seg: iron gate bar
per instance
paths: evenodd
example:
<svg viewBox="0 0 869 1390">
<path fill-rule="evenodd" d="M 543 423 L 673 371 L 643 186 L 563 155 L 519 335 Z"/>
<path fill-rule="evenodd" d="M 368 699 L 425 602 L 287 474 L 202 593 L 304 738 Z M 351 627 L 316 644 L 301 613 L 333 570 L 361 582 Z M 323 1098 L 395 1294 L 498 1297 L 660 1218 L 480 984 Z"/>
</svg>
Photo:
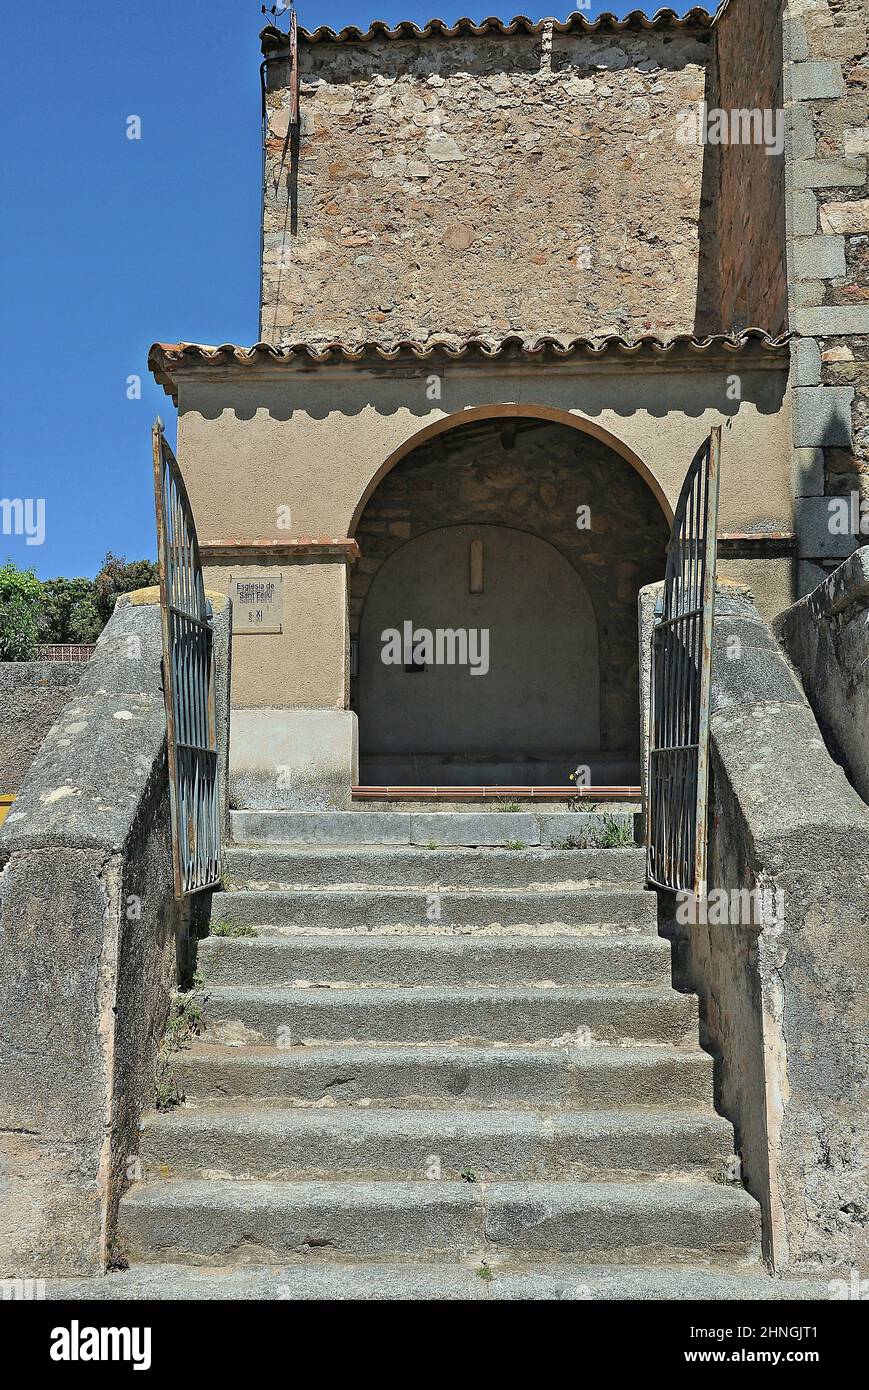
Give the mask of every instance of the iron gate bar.
<svg viewBox="0 0 869 1390">
<path fill-rule="evenodd" d="M 663 593 L 656 611 L 651 644 L 649 747 L 646 819 L 647 883 L 651 886 L 705 896 L 706 884 L 709 731 L 711 664 L 717 558 L 717 523 L 720 470 L 721 428 L 716 426 L 695 456 L 685 478 L 672 525 Z"/>
<path fill-rule="evenodd" d="M 173 452 L 164 437 L 162 422 L 157 418 L 152 430 L 152 443 L 159 568 L 163 654 L 163 680 L 167 720 L 167 755 L 171 808 L 174 892 L 177 898 L 213 887 L 220 881 L 220 812 L 218 794 L 213 631 L 210 606 L 205 594 L 195 524 L 186 488 Z"/>
</svg>

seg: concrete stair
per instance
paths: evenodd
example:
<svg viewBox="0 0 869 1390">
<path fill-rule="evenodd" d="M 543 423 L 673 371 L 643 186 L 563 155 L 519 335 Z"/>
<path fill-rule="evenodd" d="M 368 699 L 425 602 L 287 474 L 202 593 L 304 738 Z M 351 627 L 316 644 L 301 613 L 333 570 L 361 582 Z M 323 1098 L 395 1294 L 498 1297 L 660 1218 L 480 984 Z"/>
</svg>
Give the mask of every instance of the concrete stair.
<svg viewBox="0 0 869 1390">
<path fill-rule="evenodd" d="M 777 1297 L 759 1262 L 759 1208 L 741 1186 L 723 1180 L 734 1142 L 730 1126 L 712 1110 L 712 1060 L 697 1047 L 697 1001 L 671 988 L 668 944 L 655 933 L 656 899 L 642 890 L 642 855 L 636 848 L 505 848 L 471 825 L 437 825 L 424 844 L 377 842 L 372 820 L 412 837 L 417 812 L 327 812 L 301 844 L 277 840 L 300 826 L 294 813 L 233 813 L 236 836 L 262 836 L 265 843 L 236 844 L 226 858 L 231 891 L 215 896 L 211 936 L 199 943 L 197 996 L 203 1028 L 172 1064 L 184 1104 L 146 1117 L 139 1146 L 142 1174 L 120 1203 L 120 1242 L 132 1268 L 122 1279 L 150 1287 L 149 1266 L 165 1268 L 178 1297 L 542 1298 L 683 1297 L 685 1270 L 709 1279 L 710 1297 Z M 520 822 L 526 813 L 425 813 L 422 820 Z M 488 836 L 513 841 L 497 823 Z"/>
</svg>

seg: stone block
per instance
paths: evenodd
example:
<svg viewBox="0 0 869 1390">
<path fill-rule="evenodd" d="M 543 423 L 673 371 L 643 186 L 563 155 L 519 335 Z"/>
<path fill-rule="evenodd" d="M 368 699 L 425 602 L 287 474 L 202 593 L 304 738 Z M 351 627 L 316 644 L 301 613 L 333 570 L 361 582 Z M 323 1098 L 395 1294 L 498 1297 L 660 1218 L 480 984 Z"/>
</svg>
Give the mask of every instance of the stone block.
<svg viewBox="0 0 869 1390">
<path fill-rule="evenodd" d="M 792 456 L 792 469 L 794 497 L 823 496 L 825 487 L 825 456 L 823 448 L 794 448 Z"/>
<path fill-rule="evenodd" d="M 820 227 L 822 232 L 833 234 L 859 234 L 869 232 L 869 197 L 847 202 L 833 202 L 822 204 L 820 210 Z"/>
<path fill-rule="evenodd" d="M 850 445 L 852 437 L 851 408 L 855 393 L 854 388 L 845 386 L 833 387 L 797 387 L 793 393 L 794 443 L 796 447 L 840 447 Z"/>
<path fill-rule="evenodd" d="M 799 309 L 794 316 L 794 329 L 803 336 L 831 337 L 869 334 L 869 306 L 818 306 Z"/>
<path fill-rule="evenodd" d="M 851 554 L 857 547 L 857 538 L 852 534 L 841 535 L 834 526 L 837 511 L 829 504 L 837 502 L 835 498 L 820 496 L 795 499 L 795 523 L 798 541 L 798 551 L 800 558 L 817 559 L 842 559 Z"/>
<path fill-rule="evenodd" d="M 831 161 L 810 159 L 796 161 L 793 166 L 793 176 L 794 186 L 799 189 L 850 187 L 857 188 L 862 186 L 866 179 L 866 161 L 862 159 Z"/>
<path fill-rule="evenodd" d="M 822 367 L 820 349 L 816 341 L 812 338 L 799 340 L 791 344 L 791 380 L 795 386 L 816 386 L 820 384 Z"/>
<path fill-rule="evenodd" d="M 824 583 L 828 577 L 827 571 L 812 561 L 800 560 L 797 567 L 797 588 L 798 596 L 802 597 L 811 593 Z"/>
<path fill-rule="evenodd" d="M 794 101 L 810 101 L 837 97 L 843 94 L 845 85 L 840 63 L 810 60 L 793 63 L 791 69 L 791 96 Z"/>
<path fill-rule="evenodd" d="M 794 242 L 793 247 L 794 266 L 797 277 L 802 280 L 829 279 L 846 275 L 845 246 L 842 236 L 821 235 Z"/>
<path fill-rule="evenodd" d="M 814 236 L 818 230 L 818 208 L 816 195 L 809 189 L 794 189 L 791 194 L 790 204 L 791 216 L 790 234 L 795 237 Z"/>
</svg>

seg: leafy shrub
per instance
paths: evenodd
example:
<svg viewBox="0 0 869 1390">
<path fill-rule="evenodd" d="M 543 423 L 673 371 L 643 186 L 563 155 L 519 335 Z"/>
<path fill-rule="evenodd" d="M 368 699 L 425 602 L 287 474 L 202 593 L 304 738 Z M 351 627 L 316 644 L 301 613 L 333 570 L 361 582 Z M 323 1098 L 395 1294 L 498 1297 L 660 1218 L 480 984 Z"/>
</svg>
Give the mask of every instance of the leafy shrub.
<svg viewBox="0 0 869 1390">
<path fill-rule="evenodd" d="M 20 570 L 9 560 L 0 570 L 0 660 L 13 661 L 24 661 L 33 659 L 38 639 L 38 625 L 40 590 L 40 583 L 32 569 Z"/>
</svg>

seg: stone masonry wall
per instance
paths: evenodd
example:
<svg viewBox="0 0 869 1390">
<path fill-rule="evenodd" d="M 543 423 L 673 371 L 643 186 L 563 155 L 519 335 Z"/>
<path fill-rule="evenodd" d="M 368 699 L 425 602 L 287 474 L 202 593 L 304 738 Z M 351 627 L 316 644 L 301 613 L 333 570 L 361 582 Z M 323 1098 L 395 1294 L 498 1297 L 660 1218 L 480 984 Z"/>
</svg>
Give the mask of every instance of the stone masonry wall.
<svg viewBox="0 0 869 1390">
<path fill-rule="evenodd" d="M 0 794 L 18 791 L 45 736 L 69 698 L 85 668 L 84 664 L 68 664 L 56 662 L 0 662 Z"/>
<path fill-rule="evenodd" d="M 553 35 L 549 27 L 540 35 L 300 45 L 301 128 L 297 161 L 289 135 L 288 63 L 269 60 L 261 338 L 274 343 L 414 339 L 456 335 L 655 333 L 666 337 L 693 329 L 697 282 L 698 228 L 703 148 L 676 140 L 677 115 L 703 99 L 709 30 Z"/>
<path fill-rule="evenodd" d="M 600 645 L 602 750 L 636 753 L 638 742 L 638 673 L 636 639 L 636 604 L 639 587 L 663 576 L 668 529 L 662 510 L 634 470 L 599 441 L 556 424 L 522 430 L 515 437 L 494 427 L 459 429 L 418 448 L 384 478 L 364 510 L 355 536 L 362 552 L 351 576 L 350 605 L 351 634 L 357 634 L 366 594 L 384 561 L 408 540 L 442 526 L 462 523 L 497 524 L 537 534 L 554 545 L 578 571 L 587 588 L 597 617 Z M 584 504 L 591 508 L 590 529 L 577 528 L 577 507 Z"/>
<path fill-rule="evenodd" d="M 788 0 L 785 25 L 785 74 L 791 129 L 787 184 L 790 327 L 804 338 L 795 348 L 792 378 L 794 406 L 794 472 L 800 564 L 799 593 L 809 592 L 860 542 L 858 536 L 831 534 L 829 497 L 852 495 L 869 502 L 869 188 L 866 169 L 869 150 L 869 52 L 866 47 L 869 0 Z"/>
<path fill-rule="evenodd" d="M 719 144 L 710 141 L 705 150 L 701 228 L 701 280 L 698 296 L 698 330 L 712 332 L 758 326 L 774 334 L 787 331 L 787 286 L 784 249 L 785 241 L 784 159 L 762 142 Z M 715 110 L 731 112 L 780 111 L 783 105 L 781 15 L 783 0 L 734 0 L 722 13 L 715 30 L 714 52 L 707 85 L 707 101 L 710 117 Z"/>
</svg>

